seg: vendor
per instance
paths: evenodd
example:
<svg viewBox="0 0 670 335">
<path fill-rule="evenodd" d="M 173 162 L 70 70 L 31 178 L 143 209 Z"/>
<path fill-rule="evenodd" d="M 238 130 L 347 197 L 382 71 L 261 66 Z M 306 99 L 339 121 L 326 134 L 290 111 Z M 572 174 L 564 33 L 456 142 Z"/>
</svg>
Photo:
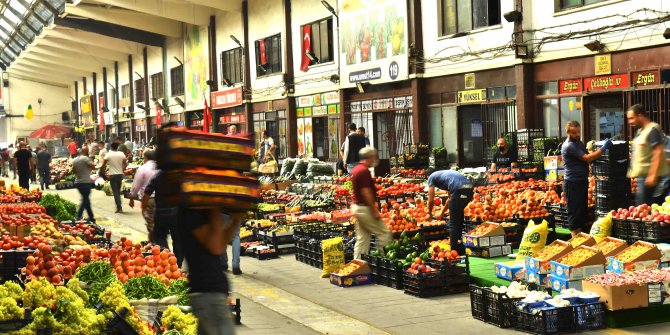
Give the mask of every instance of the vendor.
<svg viewBox="0 0 670 335">
<path fill-rule="evenodd" d="M 491 168 L 490 170 L 494 171 L 500 168 L 505 168 L 509 169 L 512 168 L 517 167 L 517 155 L 509 149 L 508 145 L 505 138 L 499 138 L 497 144 L 497 148 L 496 152 L 493 157 Z"/>
<path fill-rule="evenodd" d="M 449 228 L 450 244 L 451 250 L 456 250 L 460 255 L 464 252 L 461 240 L 462 232 L 464 221 L 464 210 L 468 204 L 473 198 L 473 185 L 467 177 L 457 171 L 451 170 L 437 171 L 431 174 L 428 179 L 428 211 L 431 218 L 433 217 L 432 213 L 435 196 L 435 188 L 448 191 L 450 196 L 448 202 L 441 211 L 438 218 L 443 218 L 446 208 L 449 208 L 450 214 L 450 223 Z"/>
</svg>

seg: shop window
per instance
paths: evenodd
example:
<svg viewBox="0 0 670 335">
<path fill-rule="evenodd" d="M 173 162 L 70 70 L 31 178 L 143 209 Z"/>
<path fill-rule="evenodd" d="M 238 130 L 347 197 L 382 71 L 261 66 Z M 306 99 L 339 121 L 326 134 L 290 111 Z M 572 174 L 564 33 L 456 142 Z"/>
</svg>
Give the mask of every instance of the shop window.
<svg viewBox="0 0 670 335">
<path fill-rule="evenodd" d="M 394 111 L 379 113 L 374 113 L 374 132 L 377 143 L 375 146 L 378 150 L 380 159 L 390 159 L 390 157 L 402 154 L 405 144 L 413 144 L 413 122 L 411 109 Z"/>
<path fill-rule="evenodd" d="M 376 145 L 378 141 L 376 135 L 377 131 L 374 127 L 373 115 L 370 111 L 365 113 L 359 113 L 351 114 L 351 122 L 355 124 L 358 127 L 364 127 L 366 130 L 366 136 L 370 141 L 372 146 L 379 149 Z M 349 135 L 348 127 L 345 134 Z M 344 138 L 340 144 L 340 147 L 344 140 Z"/>
<path fill-rule="evenodd" d="M 121 86 L 122 94 L 122 98 L 125 99 L 130 97 L 130 86 L 129 84 L 125 84 Z"/>
<path fill-rule="evenodd" d="M 279 34 L 259 40 L 255 41 L 256 61 L 257 76 L 263 76 L 282 72 L 281 38 Z"/>
<path fill-rule="evenodd" d="M 537 84 L 536 89 L 536 93 L 538 96 L 551 95 L 555 95 L 559 94 L 558 83 L 559 82 L 545 82 L 547 83 L 543 83 Z"/>
<path fill-rule="evenodd" d="M 277 148 L 274 154 L 276 155 L 279 160 L 287 157 L 287 134 L 286 130 L 287 124 L 286 119 L 279 118 L 280 114 L 285 116 L 285 111 L 280 111 L 281 113 L 277 112 L 255 113 L 253 115 L 253 126 L 255 134 L 257 134 L 257 140 L 259 144 L 262 143 L 262 137 L 261 135 L 262 131 L 267 131 L 269 136 L 271 136 L 275 142 Z"/>
<path fill-rule="evenodd" d="M 237 83 L 241 83 L 243 80 L 243 68 L 242 64 L 243 60 L 243 50 L 242 47 L 222 52 L 221 54 L 222 84 L 227 85 L 225 81 L 228 80 L 232 84 Z"/>
<path fill-rule="evenodd" d="M 602 2 L 609 1 L 607 0 L 558 0 L 559 4 L 559 10 L 564 10 L 576 8 Z"/>
<path fill-rule="evenodd" d="M 583 139 L 585 132 L 582 111 L 582 104 L 581 97 L 565 97 L 558 99 L 548 99 L 540 100 L 540 107 L 542 111 L 544 123 L 545 136 L 559 138 L 565 137 L 563 129 L 567 122 L 573 120 L 577 121 L 582 125 L 581 130 L 581 135 Z"/>
<path fill-rule="evenodd" d="M 151 97 L 157 99 L 165 98 L 164 97 L 164 79 L 163 74 L 164 73 L 160 72 L 150 76 L 151 93 Z"/>
<path fill-rule="evenodd" d="M 429 110 L 429 128 L 430 144 L 431 148 L 439 147 L 444 145 L 443 140 L 442 113 L 442 109 L 438 106 L 436 107 L 431 107 Z"/>
<path fill-rule="evenodd" d="M 170 70 L 171 97 L 178 96 L 184 94 L 184 72 L 183 65 L 178 65 L 180 66 L 175 67 Z"/>
<path fill-rule="evenodd" d="M 325 63 L 332 62 L 334 58 L 333 43 L 333 21 L 332 16 L 324 19 L 301 26 L 301 35 L 304 30 L 304 26 L 311 26 L 311 51 L 316 58 L 314 60 L 310 60 L 310 65 L 314 65 L 320 63 Z"/>
<path fill-rule="evenodd" d="M 581 97 L 564 97 L 560 99 L 560 123 L 559 128 L 564 128 L 568 121 L 574 120 L 579 122 L 581 126 L 581 136 L 584 140 L 584 133 L 585 129 L 583 120 L 581 104 Z M 560 137 L 563 137 L 562 133 Z"/>
<path fill-rule="evenodd" d="M 440 0 L 441 8 L 441 24 L 440 28 L 441 36 L 450 35 L 460 32 L 467 32 L 476 29 L 496 25 L 501 23 L 500 0 Z"/>
<path fill-rule="evenodd" d="M 544 123 L 545 136 L 550 137 L 558 137 L 561 135 L 560 131 L 559 118 L 559 114 L 558 99 L 546 99 L 540 101 L 540 106 L 543 115 Z"/>
<path fill-rule="evenodd" d="M 145 83 L 145 79 L 141 78 L 143 79 L 138 79 L 134 81 L 134 85 L 135 101 L 136 103 L 140 103 L 145 101 L 146 95 Z"/>
</svg>

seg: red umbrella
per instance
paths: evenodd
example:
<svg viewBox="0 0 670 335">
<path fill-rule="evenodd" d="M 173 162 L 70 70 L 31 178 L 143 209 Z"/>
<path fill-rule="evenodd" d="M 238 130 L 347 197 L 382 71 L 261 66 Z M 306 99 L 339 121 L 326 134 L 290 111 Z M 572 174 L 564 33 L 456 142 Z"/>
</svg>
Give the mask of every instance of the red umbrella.
<svg viewBox="0 0 670 335">
<path fill-rule="evenodd" d="M 63 134 L 69 134 L 71 131 L 71 129 L 67 127 L 54 125 L 47 125 L 33 132 L 28 136 L 32 138 L 48 139 L 52 139 L 59 136 Z"/>
</svg>

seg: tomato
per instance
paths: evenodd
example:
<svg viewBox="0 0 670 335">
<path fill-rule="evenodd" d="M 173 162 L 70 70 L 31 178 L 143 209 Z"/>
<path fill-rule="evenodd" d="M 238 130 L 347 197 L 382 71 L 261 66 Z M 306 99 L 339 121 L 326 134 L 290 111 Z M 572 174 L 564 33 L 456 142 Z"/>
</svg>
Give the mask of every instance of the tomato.
<svg viewBox="0 0 670 335">
<path fill-rule="evenodd" d="M 9 243 L 4 243 L 2 246 L 3 250 L 10 250 L 12 249 L 12 245 Z"/>
</svg>

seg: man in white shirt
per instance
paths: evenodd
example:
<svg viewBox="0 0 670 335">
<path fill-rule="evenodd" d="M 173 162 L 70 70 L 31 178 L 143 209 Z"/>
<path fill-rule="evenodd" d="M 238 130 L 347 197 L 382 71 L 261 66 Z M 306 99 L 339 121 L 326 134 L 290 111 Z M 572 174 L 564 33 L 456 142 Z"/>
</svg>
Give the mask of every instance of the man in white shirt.
<svg viewBox="0 0 670 335">
<path fill-rule="evenodd" d="M 145 194 L 145 189 L 153 177 L 157 172 L 155 158 L 155 152 L 152 150 L 145 150 L 143 153 L 143 159 L 144 163 L 136 172 L 130 193 L 129 207 L 134 208 L 134 200 L 137 198 L 144 203 L 143 197 L 149 197 L 149 198 L 144 207 L 143 215 L 147 225 L 147 230 L 149 234 L 149 241 L 153 243 L 157 242 L 154 235 L 154 222 L 155 202 L 152 196 Z"/>
<path fill-rule="evenodd" d="M 122 205 L 120 192 L 124 174 L 124 170 L 127 165 L 127 160 L 125 155 L 118 151 L 119 144 L 114 142 L 111 146 L 112 151 L 107 154 L 104 159 L 101 169 L 103 172 L 106 166 L 109 168 L 110 180 L 110 185 L 113 193 L 116 206 L 116 213 L 122 212 Z"/>
<path fill-rule="evenodd" d="M 99 157 L 99 161 L 102 161 L 108 152 L 108 151 L 106 148 L 105 142 L 104 141 L 100 141 L 98 145 L 99 150 L 100 149 L 98 153 Z"/>
</svg>

